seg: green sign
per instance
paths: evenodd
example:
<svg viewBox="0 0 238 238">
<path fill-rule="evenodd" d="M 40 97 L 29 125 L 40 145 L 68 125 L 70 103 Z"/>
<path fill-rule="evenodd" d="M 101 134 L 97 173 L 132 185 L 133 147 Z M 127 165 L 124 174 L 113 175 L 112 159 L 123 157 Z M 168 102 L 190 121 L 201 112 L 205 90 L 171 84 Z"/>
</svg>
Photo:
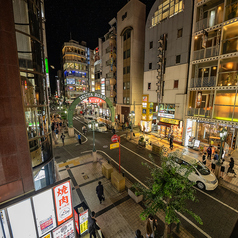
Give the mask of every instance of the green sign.
<svg viewBox="0 0 238 238">
<path fill-rule="evenodd" d="M 48 59 L 46 57 L 45 59 L 45 63 L 46 73 L 50 73 L 49 72 Z"/>
</svg>

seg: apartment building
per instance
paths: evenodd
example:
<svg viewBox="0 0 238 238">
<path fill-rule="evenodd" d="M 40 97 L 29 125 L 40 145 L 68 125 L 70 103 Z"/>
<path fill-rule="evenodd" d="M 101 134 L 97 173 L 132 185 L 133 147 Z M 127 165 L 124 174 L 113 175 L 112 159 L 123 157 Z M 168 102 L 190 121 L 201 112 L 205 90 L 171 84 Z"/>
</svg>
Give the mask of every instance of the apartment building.
<svg viewBox="0 0 238 238">
<path fill-rule="evenodd" d="M 238 85 L 237 86 L 238 78 L 238 1 L 230 0 L 196 0 L 194 7 L 194 18 L 190 64 L 189 84 L 188 85 L 188 99 L 186 117 L 186 128 L 185 145 L 187 145 L 195 139 L 202 145 L 206 146 L 210 144 L 217 148 L 220 144 L 220 133 L 222 129 L 226 129 L 227 134 L 224 145 L 226 153 L 229 153 L 237 147 L 238 142 L 237 138 L 238 124 L 238 99 L 237 95 Z"/>
</svg>

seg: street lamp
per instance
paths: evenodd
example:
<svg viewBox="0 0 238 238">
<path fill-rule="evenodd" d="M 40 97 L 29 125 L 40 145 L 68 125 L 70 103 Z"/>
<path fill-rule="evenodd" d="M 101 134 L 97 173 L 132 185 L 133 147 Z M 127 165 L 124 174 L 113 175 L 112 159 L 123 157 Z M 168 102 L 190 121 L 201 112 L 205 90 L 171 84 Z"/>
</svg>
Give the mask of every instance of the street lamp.
<svg viewBox="0 0 238 238">
<path fill-rule="evenodd" d="M 93 131 L 93 152 L 96 152 L 95 143 L 95 131 L 98 127 L 98 122 L 97 122 L 93 120 L 89 123 L 88 122 L 88 127 L 90 131 Z"/>
<path fill-rule="evenodd" d="M 221 143 L 219 155 L 218 164 L 221 164 L 222 155 L 223 147 L 223 142 L 225 141 L 227 134 L 227 130 L 223 128 L 220 132 L 220 137 Z"/>
<path fill-rule="evenodd" d="M 129 114 L 129 116 L 131 123 L 131 131 L 130 129 L 131 133 L 130 138 L 131 140 L 133 136 L 133 128 L 135 116 L 135 112 L 133 111 L 132 110 Z"/>
</svg>

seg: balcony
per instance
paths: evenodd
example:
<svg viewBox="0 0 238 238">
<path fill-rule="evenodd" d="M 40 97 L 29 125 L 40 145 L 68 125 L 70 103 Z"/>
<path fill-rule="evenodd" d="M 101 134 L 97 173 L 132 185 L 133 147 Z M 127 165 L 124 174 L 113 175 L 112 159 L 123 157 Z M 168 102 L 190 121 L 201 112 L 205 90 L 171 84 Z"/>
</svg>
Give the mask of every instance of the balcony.
<svg viewBox="0 0 238 238">
<path fill-rule="evenodd" d="M 192 78 L 190 84 L 190 88 L 194 88 L 207 87 L 215 87 L 216 83 L 216 76 L 210 76 L 212 77 L 196 78 Z"/>
<path fill-rule="evenodd" d="M 238 36 L 235 36 L 235 37 L 227 39 L 222 42 L 222 54 L 227 54 L 231 53 L 236 52 L 238 51 Z"/>
<path fill-rule="evenodd" d="M 188 108 L 187 112 L 187 116 L 203 117 L 204 118 L 211 118 L 211 110 L 208 110 L 204 108 Z"/>
<path fill-rule="evenodd" d="M 197 60 L 205 58 L 209 58 L 215 56 L 217 56 L 219 53 L 219 47 L 215 46 L 211 47 L 209 47 L 204 49 L 198 50 L 193 52 L 193 60 Z"/>
</svg>

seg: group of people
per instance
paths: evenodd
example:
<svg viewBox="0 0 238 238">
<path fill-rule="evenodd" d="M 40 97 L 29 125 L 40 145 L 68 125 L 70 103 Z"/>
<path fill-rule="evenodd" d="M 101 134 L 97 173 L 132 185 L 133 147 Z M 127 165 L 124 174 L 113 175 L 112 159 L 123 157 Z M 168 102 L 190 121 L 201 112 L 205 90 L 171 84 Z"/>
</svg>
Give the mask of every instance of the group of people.
<svg viewBox="0 0 238 238">
<path fill-rule="evenodd" d="M 210 145 L 207 149 L 207 154 L 205 151 L 202 157 L 202 161 L 205 166 L 206 164 L 206 159 L 211 160 L 211 170 L 214 174 L 215 172 L 217 162 L 218 164 L 219 156 L 217 151 L 216 151 L 214 156 L 212 159 L 212 149 Z M 235 177 L 236 175 L 236 174 L 234 170 L 234 159 L 231 157 L 229 162 L 224 159 L 223 153 L 222 152 L 221 166 L 220 173 L 220 178 L 224 179 L 223 178 L 226 166 L 227 167 L 228 167 L 227 173 L 233 173 Z M 228 166 L 229 163 L 229 168 Z"/>
<path fill-rule="evenodd" d="M 55 116 L 52 116 L 51 121 L 52 121 L 51 126 L 52 132 L 56 133 L 55 134 L 55 138 L 56 144 L 59 137 L 59 135 L 63 127 L 63 124 L 60 118 Z M 63 146 L 64 146 L 65 136 L 63 132 L 62 132 L 60 136 L 60 137 L 62 141 Z"/>
</svg>

